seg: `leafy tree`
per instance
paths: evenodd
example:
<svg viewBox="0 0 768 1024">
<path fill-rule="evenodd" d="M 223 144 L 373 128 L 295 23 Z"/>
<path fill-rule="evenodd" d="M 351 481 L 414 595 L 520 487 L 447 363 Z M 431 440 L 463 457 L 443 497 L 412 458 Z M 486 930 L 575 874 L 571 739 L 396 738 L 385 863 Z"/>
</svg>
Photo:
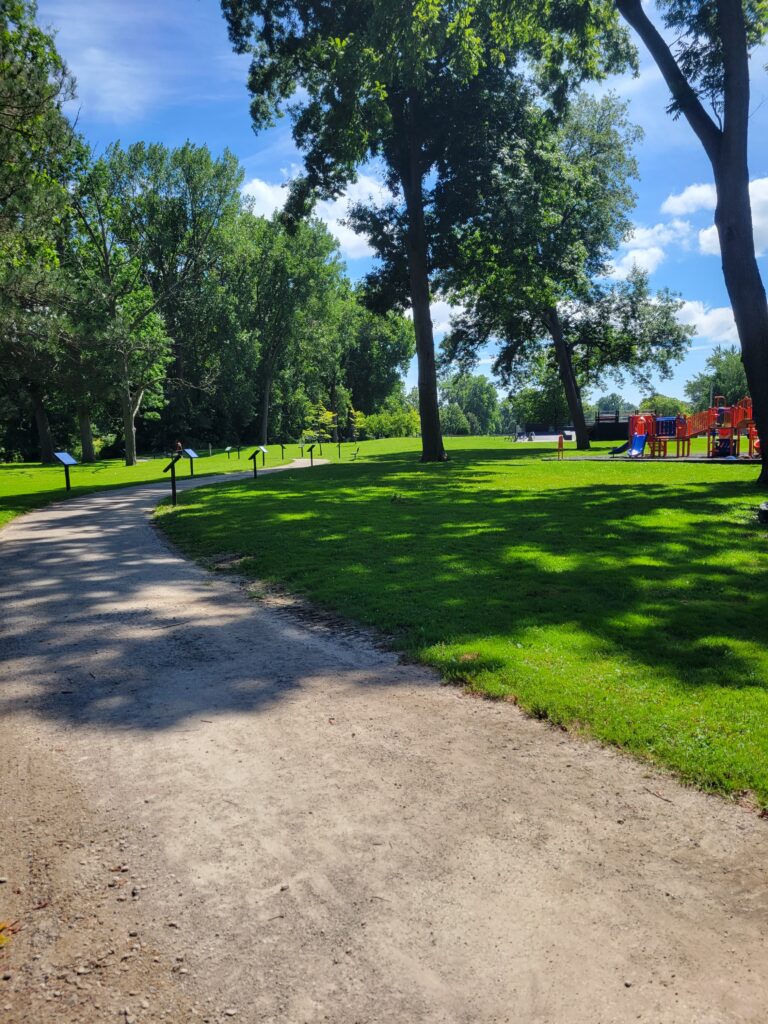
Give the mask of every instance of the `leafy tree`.
<svg viewBox="0 0 768 1024">
<path fill-rule="evenodd" d="M 639 132 L 626 119 L 626 106 L 610 95 L 600 101 L 581 95 L 555 132 L 536 109 L 528 114 L 529 134 L 521 141 L 517 123 L 499 116 L 490 135 L 493 146 L 475 146 L 467 155 L 473 174 L 448 184 L 441 196 L 440 216 L 455 222 L 467 211 L 459 232 L 456 256 L 447 261 L 444 279 L 464 308 L 444 346 L 449 357 L 467 366 L 490 339 L 502 339 L 497 367 L 506 380 L 522 384 L 521 377 L 539 346 L 546 344 L 560 375 L 580 449 L 590 447 L 581 389 L 598 384 L 605 371 L 641 373 L 644 360 L 666 373 L 670 361 L 681 357 L 687 332 L 674 321 L 674 300 L 665 292 L 651 299 L 645 278 L 635 271 L 628 284 L 606 289 L 601 280 L 608 268 L 610 254 L 631 228 L 629 213 L 635 201 L 630 181 L 637 171 L 631 151 Z M 622 326 L 617 330 L 612 319 L 618 316 Z"/>
<path fill-rule="evenodd" d="M 401 375 L 406 372 L 415 351 L 413 324 L 404 317 L 394 312 L 379 315 L 366 309 L 357 297 L 351 310 L 352 318 L 350 343 L 341 359 L 344 375 L 354 406 L 364 413 L 371 413 L 383 403 L 400 381 Z"/>
<path fill-rule="evenodd" d="M 757 0 L 660 0 L 659 6 L 664 24 L 673 33 L 674 43 L 668 45 L 640 0 L 616 0 L 616 7 L 640 37 L 662 73 L 672 97 L 668 110 L 676 117 L 684 116 L 702 145 L 712 167 L 717 197 L 715 216 L 725 282 L 734 313 L 762 451 L 762 466 L 759 482 L 768 487 L 768 308 L 766 294 L 756 258 L 749 190 L 748 147 L 750 94 L 749 59 L 765 38 L 768 27 L 768 7 Z"/>
<path fill-rule="evenodd" d="M 42 462 L 53 462 L 53 445 L 48 406 L 58 390 L 57 371 L 62 355 L 59 342 L 63 326 L 60 318 L 61 286 L 58 268 L 57 242 L 59 222 L 67 202 L 67 181 L 81 147 L 62 111 L 63 103 L 74 95 L 74 83 L 54 45 L 53 38 L 35 24 L 37 5 L 29 0 L 8 0 L 0 9 L 0 250 L 0 384 L 10 403 L 30 403 L 33 410 Z"/>
<path fill-rule="evenodd" d="M 660 416 L 669 416 L 683 414 L 687 414 L 690 410 L 689 404 L 680 399 L 655 392 L 640 400 L 639 406 L 641 409 L 651 411 Z"/>
<path fill-rule="evenodd" d="M 508 398 L 508 431 L 512 432 L 516 426 L 530 429 L 533 424 L 543 424 L 558 429 L 568 424 L 570 414 L 561 383 L 556 373 L 551 373 L 536 382 L 537 386 L 519 388 Z"/>
<path fill-rule="evenodd" d="M 748 394 L 747 381 L 743 362 L 736 346 L 724 347 L 717 345 L 706 361 L 706 371 L 696 375 L 686 383 L 684 389 L 694 411 L 701 411 L 710 407 L 715 396 L 723 396 L 728 404 L 735 404 Z"/>
<path fill-rule="evenodd" d="M 441 411 L 441 423 L 444 432 L 449 435 L 469 435 L 471 431 L 469 420 L 457 402 L 449 402 Z"/>
<path fill-rule="evenodd" d="M 356 427 L 361 436 L 370 438 L 383 437 L 413 437 L 419 435 L 420 423 L 419 415 L 415 408 L 406 400 L 401 386 L 388 397 L 377 412 L 363 417 L 362 424 L 358 416 Z"/>
<path fill-rule="evenodd" d="M 615 392 L 599 396 L 595 404 L 598 412 L 608 413 L 621 412 L 633 407 L 623 396 Z"/>
<path fill-rule="evenodd" d="M 196 283 L 209 259 L 212 237 L 237 199 L 240 171 L 230 154 L 212 162 L 208 153 L 188 144 L 177 150 L 140 143 L 123 150 L 118 145 L 110 146 L 104 158 L 94 162 L 72 191 L 73 228 L 67 256 L 69 273 L 79 289 L 100 355 L 98 365 L 120 403 L 127 465 L 136 464 L 136 418 L 142 408 L 150 411 L 163 405 L 166 370 L 173 356 L 170 339 L 162 313 L 164 304 L 172 317 L 182 291 Z"/>
<path fill-rule="evenodd" d="M 484 375 L 454 374 L 441 381 L 440 387 L 441 405 L 445 407 L 455 403 L 467 418 L 472 434 L 488 434 L 496 432 L 499 426 L 498 411 L 499 402 L 496 388 Z M 455 433 L 458 431 L 448 431 L 443 418 L 443 425 L 447 432 Z"/>
<path fill-rule="evenodd" d="M 564 0 L 555 11 L 549 2 L 511 3 L 506 0 L 432 0 L 408 5 L 394 0 L 259 0 L 221 0 L 235 49 L 253 54 L 249 83 L 253 98 L 251 109 L 256 128 L 268 125 L 281 106 L 301 86 L 302 98 L 294 104 L 294 137 L 305 154 L 306 177 L 294 194 L 293 210 L 302 210 L 312 194 L 335 195 L 354 177 L 358 166 L 372 156 L 383 160 L 387 184 L 394 195 L 402 197 L 403 238 L 408 272 L 408 295 L 413 312 L 418 360 L 423 461 L 445 459 L 440 432 L 432 323 L 430 317 L 430 265 L 425 190 L 431 175 L 439 174 L 451 132 L 468 127 L 450 123 L 458 99 L 486 66 L 515 77 L 518 56 L 528 54 L 539 62 L 541 84 L 562 95 L 574 80 L 620 64 L 626 56 L 625 39 L 617 30 L 615 11 L 611 3 Z"/>
<path fill-rule="evenodd" d="M 258 353 L 257 374 L 260 390 L 258 438 L 263 445 L 268 440 L 272 389 L 276 379 L 288 366 L 317 364 L 321 349 L 332 341 L 326 327 L 333 314 L 333 304 L 344 285 L 336 241 L 320 221 L 301 222 L 289 231 L 278 216 L 268 220 L 245 214 L 239 221 L 239 243 L 232 251 L 226 281 L 235 296 L 238 324 Z"/>
</svg>

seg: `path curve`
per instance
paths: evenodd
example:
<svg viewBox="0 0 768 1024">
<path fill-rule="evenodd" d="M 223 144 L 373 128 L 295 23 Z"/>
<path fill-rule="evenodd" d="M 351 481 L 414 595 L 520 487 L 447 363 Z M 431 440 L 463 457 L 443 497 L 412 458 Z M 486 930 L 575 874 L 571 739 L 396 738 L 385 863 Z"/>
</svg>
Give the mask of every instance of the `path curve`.
<svg viewBox="0 0 768 1024">
<path fill-rule="evenodd" d="M 169 548 L 147 518 L 167 488 L 151 485 L 90 495 L 27 514 L 0 532 L 0 740 L 5 769 L 0 774 L 0 920 L 20 920 L 0 956 L 0 1004 L 6 1022 L 252 1022 L 593 1024 L 642 1020 L 660 1024 L 765 1022 L 768 834 L 765 823 L 736 806 L 682 787 L 632 760 L 525 718 L 513 707 L 465 697 L 364 639 L 251 601 L 235 581 L 207 573 Z"/>
</svg>

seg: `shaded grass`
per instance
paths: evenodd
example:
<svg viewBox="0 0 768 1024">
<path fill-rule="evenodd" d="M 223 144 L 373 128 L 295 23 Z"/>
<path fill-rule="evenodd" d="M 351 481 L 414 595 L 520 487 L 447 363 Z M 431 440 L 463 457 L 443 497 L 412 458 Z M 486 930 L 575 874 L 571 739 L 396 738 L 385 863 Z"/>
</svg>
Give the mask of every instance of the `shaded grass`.
<svg viewBox="0 0 768 1024">
<path fill-rule="evenodd" d="M 391 633 L 396 646 L 437 669 L 448 679 L 495 697 L 514 699 L 530 713 L 618 745 L 676 770 L 685 779 L 721 792 L 752 791 L 768 806 L 768 654 L 766 650 L 768 533 L 755 522 L 754 510 L 762 496 L 754 486 L 755 466 L 702 464 L 551 462 L 552 446 L 514 446 L 490 439 L 454 440 L 449 464 L 423 466 L 415 460 L 416 442 L 370 443 L 364 461 L 186 493 L 175 511 L 164 507 L 159 521 L 176 543 L 199 559 L 228 552 L 245 558 L 236 571 L 285 585 L 333 610 Z"/>
</svg>

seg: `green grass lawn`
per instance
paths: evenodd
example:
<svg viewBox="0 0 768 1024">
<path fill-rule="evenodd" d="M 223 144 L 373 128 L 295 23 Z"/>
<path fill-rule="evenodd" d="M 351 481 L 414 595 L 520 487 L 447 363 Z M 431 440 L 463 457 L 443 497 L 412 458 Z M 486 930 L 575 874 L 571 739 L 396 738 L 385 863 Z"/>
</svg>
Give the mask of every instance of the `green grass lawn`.
<svg viewBox="0 0 768 1024">
<path fill-rule="evenodd" d="M 492 439 L 452 439 L 449 464 L 420 465 L 416 441 L 364 442 L 359 460 L 185 493 L 176 511 L 164 506 L 158 519 L 173 540 L 195 557 L 246 556 L 236 570 L 261 580 L 278 582 L 326 607 L 390 633 L 396 647 L 440 670 L 446 678 L 495 697 L 515 699 L 527 712 L 617 745 L 676 770 L 685 779 L 722 792 L 750 791 L 768 806 L 768 586 L 768 532 L 756 524 L 754 510 L 763 496 L 754 485 L 756 466 L 702 464 L 552 461 L 552 445 L 516 445 Z"/>
<path fill-rule="evenodd" d="M 22 513 L 67 497 L 63 467 L 32 464 L 0 464 L 0 526 Z M 89 465 L 79 465 L 71 468 L 71 498 L 106 487 L 118 487 L 163 480 L 168 482 L 168 475 L 161 472 L 168 463 L 168 457 L 143 459 L 137 466 L 127 467 L 122 460 L 108 460 Z M 251 464 L 246 460 L 254 446 L 243 446 L 239 461 L 234 451 L 229 458 L 221 449 L 214 451 L 212 457 L 201 450 L 195 464 L 195 476 L 251 470 Z M 300 455 L 297 445 L 287 445 L 283 461 L 279 446 L 268 447 L 266 466 L 275 466 Z M 176 466 L 179 480 L 189 476 L 189 461 L 184 459 Z M 329 447 L 324 445 L 324 455 Z"/>
</svg>

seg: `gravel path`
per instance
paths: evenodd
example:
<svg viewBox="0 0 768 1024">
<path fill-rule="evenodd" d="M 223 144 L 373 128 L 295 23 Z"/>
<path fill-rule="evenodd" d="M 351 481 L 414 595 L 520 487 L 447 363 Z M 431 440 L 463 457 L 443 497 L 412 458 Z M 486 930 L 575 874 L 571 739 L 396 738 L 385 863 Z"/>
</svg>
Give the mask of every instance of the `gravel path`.
<svg viewBox="0 0 768 1024">
<path fill-rule="evenodd" d="M 148 521 L 152 508 L 168 488 L 153 485 L 92 495 L 25 515 L 0 533 L 0 738 L 4 763 L 0 778 L 0 922 L 17 922 L 0 954 L 0 1015 L 6 1024 L 221 1021 L 354 1024 L 436 1022 L 556 1024 L 765 1022 L 768 1013 L 768 826 L 744 809 L 684 788 L 632 760 L 523 717 L 514 707 L 465 697 L 355 633 L 249 598 L 236 581 L 203 571 L 171 550 Z"/>
</svg>

